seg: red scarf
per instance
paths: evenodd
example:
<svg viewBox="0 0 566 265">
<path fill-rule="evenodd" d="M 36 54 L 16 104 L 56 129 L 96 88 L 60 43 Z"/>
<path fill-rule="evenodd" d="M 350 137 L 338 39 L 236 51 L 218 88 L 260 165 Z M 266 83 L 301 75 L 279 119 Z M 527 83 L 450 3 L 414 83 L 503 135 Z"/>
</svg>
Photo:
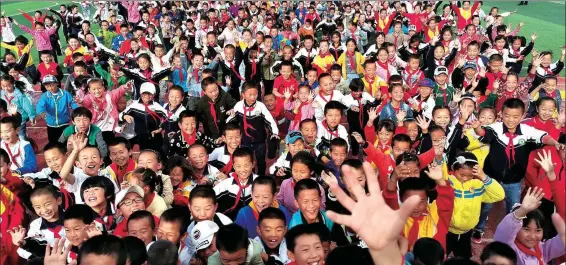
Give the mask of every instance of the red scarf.
<svg viewBox="0 0 566 265">
<path fill-rule="evenodd" d="M 60 232 L 63 228 L 63 226 L 62 225 L 58 225 L 53 228 L 48 228 L 48 230 L 52 232 L 54 234 L 54 238 L 61 238 L 60 233 Z"/>
<path fill-rule="evenodd" d="M 353 52 L 346 51 L 346 55 L 349 59 L 350 66 L 352 70 L 352 71 L 356 72 L 355 55 L 355 51 Z"/>
<path fill-rule="evenodd" d="M 243 129 L 246 136 L 253 138 L 250 134 L 249 134 L 247 129 L 249 128 L 253 130 L 256 130 L 253 126 L 248 124 L 247 119 L 248 114 L 249 112 L 251 116 L 251 112 L 255 109 L 255 105 L 254 107 L 246 107 L 244 103 L 243 110 L 244 108 L 243 119 Z"/>
<path fill-rule="evenodd" d="M 149 82 L 155 85 L 156 85 L 158 84 L 151 79 L 152 75 L 152 71 L 151 73 L 150 69 L 145 69 L 147 70 L 142 70 L 141 73 L 147 80 Z"/>
<path fill-rule="evenodd" d="M 387 62 L 383 63 L 381 61 L 377 61 L 377 63 L 380 67 L 386 71 L 386 76 L 388 81 L 390 77 L 389 67 L 387 66 L 389 66 Z"/>
<path fill-rule="evenodd" d="M 249 178 L 244 186 L 240 183 L 238 176 L 234 173 L 231 173 L 230 176 L 233 177 L 239 189 L 238 188 L 238 192 L 236 196 L 234 205 L 229 209 L 224 212 L 225 213 L 226 213 L 230 212 L 236 208 L 240 201 L 242 194 L 243 190 L 244 190 L 250 186 L 250 182 Z"/>
<path fill-rule="evenodd" d="M 5 95 L 5 98 L 8 104 L 8 106 L 12 104 L 12 100 L 14 99 L 14 96 L 8 97 L 6 93 Z"/>
<path fill-rule="evenodd" d="M 251 59 L 251 78 L 252 78 L 256 75 L 257 71 L 257 61 L 256 63 L 255 59 Z"/>
<path fill-rule="evenodd" d="M 334 131 L 330 130 L 330 129 L 327 125 L 326 121 L 325 119 L 322 123 L 323 126 L 327 131 L 329 133 L 335 138 L 332 139 L 337 138 L 339 138 L 339 136 L 337 128 Z"/>
<path fill-rule="evenodd" d="M 423 220 L 424 216 L 421 216 L 417 217 L 411 217 L 413 220 L 413 224 L 409 232 L 408 237 L 409 245 L 409 249 L 411 249 L 414 245 L 417 240 L 418 240 L 419 236 L 419 221 Z"/>
<path fill-rule="evenodd" d="M 509 169 L 515 161 L 515 149 L 513 141 L 514 139 L 517 135 L 513 133 L 509 132 L 505 133 L 505 134 L 509 139 L 508 143 L 506 147 L 505 152 L 509 161 Z"/>
<path fill-rule="evenodd" d="M 311 55 L 312 48 L 311 51 L 307 51 L 306 65 L 310 65 L 311 56 L 310 58 L 310 54 Z"/>
<path fill-rule="evenodd" d="M 12 153 L 10 148 L 7 142 L 5 142 L 5 147 L 8 154 L 12 163 L 16 165 L 17 168 L 19 168 L 21 167 L 17 161 L 16 160 L 20 155 L 21 154 L 20 149 L 18 144 L 17 153 L 13 154 Z"/>
<path fill-rule="evenodd" d="M 319 53 L 320 58 L 324 59 L 326 56 L 330 56 L 330 53 L 328 51 L 325 53 Z"/>
<path fill-rule="evenodd" d="M 330 99 L 328 100 L 326 100 L 324 96 L 321 91 L 319 91 L 319 95 L 322 100 L 327 103 L 328 103 L 328 101 L 332 101 L 333 95 L 333 91 L 331 92 Z"/>
<path fill-rule="evenodd" d="M 446 104 L 444 105 L 448 104 L 447 99 L 447 87 L 445 88 L 441 88 L 439 84 L 438 87 L 443 93 L 443 104 Z"/>
<path fill-rule="evenodd" d="M 147 113 L 148 114 L 156 120 L 154 121 L 160 121 L 161 119 L 157 113 L 149 108 L 149 105 L 145 104 L 143 104 L 145 109 Z"/>
<path fill-rule="evenodd" d="M 193 145 L 196 141 L 196 133 L 190 134 L 190 135 L 185 133 L 182 129 L 181 131 L 182 135 L 184 141 L 189 145 Z"/>
<path fill-rule="evenodd" d="M 218 131 L 219 129 L 217 121 L 217 117 L 215 109 L 215 103 L 209 101 L 210 113 L 212 117 L 214 124 L 217 129 Z"/>
<path fill-rule="evenodd" d="M 523 244 L 517 239 L 515 239 L 515 242 L 514 242 L 519 250 L 523 253 L 530 256 L 536 257 L 540 265 L 544 265 L 545 263 L 543 259 L 542 252 L 540 248 L 539 244 L 536 244 L 534 248 L 534 251 L 530 249 Z"/>
<path fill-rule="evenodd" d="M 398 43 L 398 36 L 399 38 L 398 34 L 397 37 L 394 33 L 393 35 L 394 39 L 394 44 L 395 48 L 398 48 L 397 41 Z"/>
<path fill-rule="evenodd" d="M 238 71 L 236 71 L 233 61 L 229 62 L 230 69 L 234 72 L 234 73 L 241 81 L 245 81 L 240 75 Z"/>
<path fill-rule="evenodd" d="M 111 163 L 110 166 L 110 167 L 115 174 L 117 179 L 118 183 L 121 183 L 125 180 L 123 179 L 126 174 L 135 170 L 136 166 L 137 166 L 135 161 L 134 160 L 130 158 L 126 166 L 125 166 L 121 169 L 117 166 L 119 165 L 115 163 Z"/>
<path fill-rule="evenodd" d="M 104 91 L 101 96 L 102 100 L 100 100 L 93 95 L 92 94 L 92 99 L 98 109 L 98 112 L 96 113 L 96 117 L 93 117 L 93 121 L 97 121 L 98 115 L 99 113 L 104 111 L 105 110 L 107 105 L 106 106 L 107 101 L 106 98 L 106 94 Z"/>
<path fill-rule="evenodd" d="M 184 79 L 184 75 L 182 69 L 179 67 L 174 67 L 174 71 L 177 70 L 178 70 L 179 74 L 179 80 L 182 82 Z"/>
<path fill-rule="evenodd" d="M 198 76 L 199 69 L 195 68 L 193 70 L 193 77 L 196 83 L 199 83 L 199 74 Z"/>
<path fill-rule="evenodd" d="M 544 71 L 545 71 L 547 75 L 553 76 L 555 75 L 550 69 L 550 67 L 543 67 L 541 66 Z"/>
<path fill-rule="evenodd" d="M 233 162 L 233 158 L 231 154 L 230 157 L 230 158 L 227 164 L 221 169 L 220 170 L 221 172 L 225 174 L 229 174 L 232 170 Z"/>
<path fill-rule="evenodd" d="M 351 31 L 351 38 L 356 42 L 357 42 L 357 38 L 355 37 L 355 33 L 357 29 L 358 28 L 354 29 L 355 30 Z"/>
</svg>

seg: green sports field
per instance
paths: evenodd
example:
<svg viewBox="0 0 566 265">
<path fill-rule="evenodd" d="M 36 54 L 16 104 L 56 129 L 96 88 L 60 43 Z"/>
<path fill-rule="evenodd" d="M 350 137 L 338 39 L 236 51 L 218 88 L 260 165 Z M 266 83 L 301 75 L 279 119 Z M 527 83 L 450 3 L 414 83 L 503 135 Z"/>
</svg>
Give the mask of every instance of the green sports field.
<svg viewBox="0 0 566 265">
<path fill-rule="evenodd" d="M 518 9 L 518 13 L 512 15 L 504 20 L 506 24 L 511 23 L 513 28 L 521 22 L 525 23 L 519 34 L 529 39 L 531 34 L 535 32 L 540 36 L 536 41 L 535 48 L 538 51 L 550 50 L 554 52 L 558 58 L 560 51 L 560 47 L 566 44 L 566 27 L 564 22 L 566 18 L 566 6 L 564 1 L 530 1 L 528 6 L 518 6 L 516 2 L 485 1 L 484 12 L 488 13 L 491 7 L 498 7 L 501 13 Z M 60 3 L 70 3 L 67 0 L 61 1 L 44 1 L 40 2 L 30 1 L 0 2 L 0 8 L 6 15 L 12 17 L 25 25 L 29 25 L 29 23 L 18 11 L 18 9 L 31 14 L 36 10 L 51 7 L 57 10 Z M 15 31 L 16 35 L 24 33 L 16 26 Z M 93 32 L 98 32 L 98 25 L 93 25 Z M 37 53 L 33 52 L 32 54 L 37 63 Z M 67 43 L 62 43 L 65 48 Z M 561 73 L 564 77 L 565 70 Z M 530 60 L 530 56 L 526 59 Z M 61 41 L 64 42 L 64 37 Z M 90 12 L 94 13 L 94 10 Z"/>
</svg>

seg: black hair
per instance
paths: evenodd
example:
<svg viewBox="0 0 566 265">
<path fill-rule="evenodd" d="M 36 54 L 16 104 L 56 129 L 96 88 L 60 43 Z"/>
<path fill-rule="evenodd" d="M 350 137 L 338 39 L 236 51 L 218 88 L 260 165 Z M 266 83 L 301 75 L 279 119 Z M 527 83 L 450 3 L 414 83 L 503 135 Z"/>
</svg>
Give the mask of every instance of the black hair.
<svg viewBox="0 0 566 265">
<path fill-rule="evenodd" d="M 543 96 L 545 97 L 539 97 L 535 103 L 537 108 L 539 108 L 542 103 L 546 101 L 549 101 L 553 102 L 553 103 L 556 108 L 556 102 L 553 98 L 548 96 Z"/>
<path fill-rule="evenodd" d="M 399 75 L 391 75 L 388 81 L 388 83 L 389 85 L 397 83 L 402 84 L 403 82 L 403 78 Z"/>
<path fill-rule="evenodd" d="M 72 111 L 71 115 L 71 119 L 73 120 L 78 117 L 86 117 L 90 120 L 92 120 L 93 113 L 87 108 L 85 107 L 78 107 Z"/>
<path fill-rule="evenodd" d="M 292 68 L 292 66 L 293 66 L 291 61 L 287 60 L 283 60 L 280 65 L 282 69 L 283 66 L 287 66 Z"/>
<path fill-rule="evenodd" d="M 319 184 L 314 180 L 309 178 L 305 179 L 303 179 L 297 182 L 294 188 L 294 199 L 298 199 L 300 192 L 306 190 L 316 190 L 318 194 L 319 197 L 322 197 Z"/>
<path fill-rule="evenodd" d="M 506 100 L 505 101 L 502 108 L 503 112 L 506 108 L 513 109 L 521 109 L 522 112 L 526 111 L 525 110 L 525 105 L 523 101 L 517 98 L 510 98 Z"/>
<path fill-rule="evenodd" d="M 13 85 L 13 87 L 21 91 L 19 92 L 25 93 L 25 88 L 23 82 L 19 81 L 16 81 L 11 75 L 7 74 L 0 76 L 0 81 L 4 81 L 8 82 Z M 21 72 L 22 69 L 20 69 L 21 67 L 16 64 L 9 64 L 7 66 L 9 70 L 13 69 L 16 71 Z"/>
<path fill-rule="evenodd" d="M 493 256 L 500 256 L 512 261 L 512 264 L 516 264 L 517 260 L 517 255 L 514 249 L 512 249 L 508 244 L 496 241 L 495 241 L 486 245 L 482 251 L 480 258 L 481 261 L 484 262 L 488 259 Z"/>
<path fill-rule="evenodd" d="M 238 157 L 242 158 L 245 157 L 249 157 L 252 163 L 254 162 L 254 154 L 252 150 L 250 148 L 246 147 L 239 147 L 235 149 L 232 155 L 233 159 L 237 158 Z"/>
<path fill-rule="evenodd" d="M 120 136 L 117 136 L 107 142 L 107 145 L 108 147 L 115 146 L 122 144 L 123 144 L 129 152 L 131 149 L 130 141 L 125 138 Z"/>
<path fill-rule="evenodd" d="M 226 127 L 223 133 L 224 136 L 226 136 L 226 132 L 229 131 L 234 131 L 236 130 L 240 132 L 241 134 L 241 131 L 240 124 L 239 124 L 235 122 L 231 122 L 226 124 Z"/>
<path fill-rule="evenodd" d="M 95 236 L 89 239 L 83 243 L 79 251 L 77 259 L 77 264 L 81 264 L 81 259 L 90 254 L 101 256 L 112 256 L 116 261 L 116 265 L 125 265 L 127 261 L 127 257 L 126 248 L 124 241 L 118 237 L 113 235 L 105 234 L 107 235 L 101 235 Z"/>
<path fill-rule="evenodd" d="M 67 152 L 67 148 L 65 144 L 58 142 L 48 142 L 45 146 L 43 150 L 44 154 L 47 151 L 54 149 L 56 149 L 63 154 L 66 154 Z"/>
<path fill-rule="evenodd" d="M 250 89 L 255 89 L 259 91 L 259 86 L 256 82 L 252 81 L 246 81 L 243 85 L 242 89 L 242 93 L 243 93 Z"/>
<path fill-rule="evenodd" d="M 178 264 L 178 247 L 174 243 L 167 240 L 158 240 L 151 245 L 147 252 L 147 265 L 174 265 Z"/>
<path fill-rule="evenodd" d="M 140 265 L 144 264 L 147 260 L 147 253 L 145 243 L 140 239 L 134 236 L 127 236 L 122 239 L 126 247 L 127 258 L 130 262 L 131 265 Z"/>
<path fill-rule="evenodd" d="M 315 124 L 315 127 L 319 126 L 317 125 L 315 120 L 314 119 L 310 119 L 306 118 L 308 119 L 304 119 L 300 122 L 299 127 L 299 131 L 301 127 L 302 128 L 304 124 L 311 122 Z"/>
<path fill-rule="evenodd" d="M 234 223 L 220 227 L 216 235 L 216 246 L 219 251 L 225 251 L 229 253 L 234 253 L 242 249 L 247 249 L 249 244 L 248 234 L 247 230 L 236 224 Z"/>
<path fill-rule="evenodd" d="M 404 91 L 403 85 L 400 83 L 391 83 L 388 88 L 388 92 L 391 93 L 392 93 L 393 89 L 399 87 L 401 87 Z"/>
<path fill-rule="evenodd" d="M 79 61 L 75 62 L 73 67 L 75 68 L 78 67 L 84 68 L 86 70 L 87 68 L 86 63 L 82 61 Z M 74 55 L 78 53 L 74 53 L 73 56 L 73 60 L 74 58 L 75 60 Z M 82 54 L 77 57 L 83 56 Z"/>
<path fill-rule="evenodd" d="M 137 220 L 146 219 L 150 224 L 151 229 L 154 230 L 156 226 L 155 220 L 153 216 L 149 211 L 145 210 L 140 210 L 132 213 L 128 219 L 126 224 L 128 228 L 130 222 Z"/>
<path fill-rule="evenodd" d="M 321 83 L 321 80 L 326 77 L 330 77 L 331 79 L 331 75 L 328 73 L 321 73 L 318 77 L 318 82 Z M 331 65 L 330 71 L 334 70 L 331 68 L 335 66 L 333 65 L 332 67 Z M 341 67 L 339 66 L 337 67 L 340 67 L 340 71 L 341 71 Z"/>
<path fill-rule="evenodd" d="M 333 148 L 340 147 L 346 148 L 346 152 L 348 148 L 348 144 L 346 140 L 342 138 L 335 138 L 331 140 L 329 144 L 329 149 L 331 152 Z"/>
<path fill-rule="evenodd" d="M 189 203 L 190 205 L 194 198 L 201 198 L 208 199 L 212 200 L 213 204 L 216 204 L 217 202 L 216 198 L 216 194 L 214 190 L 211 185 L 197 185 L 196 187 L 191 190 L 189 197 Z"/>
<path fill-rule="evenodd" d="M 139 179 L 143 184 L 144 186 L 148 186 L 150 190 L 150 192 L 154 192 L 160 183 L 159 183 L 158 179 L 160 179 L 154 171 L 150 169 L 146 168 L 137 168 L 131 173 L 134 174 L 140 175 L 140 179 Z"/>
<path fill-rule="evenodd" d="M 324 223 L 319 222 L 311 224 L 314 228 L 315 229 L 318 231 L 319 239 L 320 237 L 321 242 L 330 242 L 331 234 L 330 230 L 328 228 Z"/>
<path fill-rule="evenodd" d="M 399 198 L 402 199 L 405 192 L 410 191 L 421 191 L 425 192 L 428 197 L 428 192 L 431 188 L 429 184 L 425 178 L 415 177 L 409 177 L 402 180 L 404 181 L 399 182 Z M 417 158 L 417 164 L 418 162 L 418 156 Z M 415 156 L 417 155 L 413 155 L 411 156 Z"/>
<path fill-rule="evenodd" d="M 92 188 L 102 188 L 104 191 L 104 195 L 108 203 L 114 202 L 115 198 L 115 190 L 113 182 L 109 178 L 102 176 L 92 176 L 94 177 L 89 177 L 85 179 L 81 185 L 80 192 L 80 196 L 83 201 L 85 201 L 84 194 L 85 190 Z"/>
<path fill-rule="evenodd" d="M 404 142 L 411 143 L 411 140 L 409 136 L 405 134 L 398 134 L 394 135 L 391 141 L 391 145 L 392 147 L 394 146 L 396 142 Z"/>
<path fill-rule="evenodd" d="M 365 85 L 362 80 L 363 79 L 357 78 L 353 78 L 355 79 L 352 79 L 349 85 L 350 90 L 353 92 L 361 92 L 365 91 Z"/>
<path fill-rule="evenodd" d="M 179 114 L 178 121 L 179 124 L 182 123 L 183 119 L 188 118 L 194 118 L 198 125 L 198 116 L 196 112 L 191 110 L 184 110 Z"/>
<path fill-rule="evenodd" d="M 8 154 L 5 149 L 0 149 L 0 161 L 2 161 L 8 164 L 12 163 L 11 162 L 11 161 Z"/>
<path fill-rule="evenodd" d="M 329 110 L 339 110 L 340 114 L 342 114 L 342 112 L 345 108 L 345 106 L 341 103 L 337 101 L 333 100 L 331 100 L 325 105 L 324 110 L 324 115 L 326 115 L 327 114 Z"/>
<path fill-rule="evenodd" d="M 314 157 L 308 152 L 297 152 L 292 158 L 290 164 L 291 169 L 292 167 L 295 163 L 298 163 L 303 164 L 307 166 L 311 172 L 311 175 L 315 175 L 320 173 L 323 169 L 324 168 L 321 164 L 317 163 Z"/>
<path fill-rule="evenodd" d="M 163 168 L 163 173 L 167 175 L 170 175 L 174 168 L 179 167 L 181 170 L 183 174 L 183 181 L 185 181 L 189 179 L 193 179 L 194 171 L 192 167 L 186 158 L 179 156 L 175 155 L 170 157 L 166 160 L 166 161 Z"/>
<path fill-rule="evenodd" d="M 85 204 L 76 204 L 72 206 L 71 206 L 65 210 L 64 216 L 64 220 L 74 220 L 74 219 L 82 221 L 84 224 L 88 225 L 94 222 L 95 216 L 95 212 L 92 210 L 93 209 Z"/>
<path fill-rule="evenodd" d="M 29 41 L 25 36 L 21 35 L 20 35 L 15 38 L 15 42 L 19 42 L 23 44 L 24 44 L 24 46 L 28 45 L 29 43 Z"/>
<path fill-rule="evenodd" d="M 477 162 L 467 161 L 462 164 L 461 164 L 457 162 L 452 165 L 452 170 L 455 171 L 459 169 L 464 167 L 464 166 L 468 168 L 472 168 L 476 165 L 478 165 L 477 158 L 473 153 L 469 152 L 460 152 L 459 154 L 458 152 L 456 159 L 458 159 L 458 157 L 462 157 L 466 159 L 467 160 L 473 160 Z"/>
<path fill-rule="evenodd" d="M 142 151 L 141 150 L 138 157 L 145 153 L 151 153 L 155 155 L 158 163 L 161 163 L 162 161 L 161 155 L 158 151 L 151 149 L 146 149 Z"/>
<path fill-rule="evenodd" d="M 533 221 L 534 221 L 537 228 L 545 229 L 545 219 L 546 219 L 544 215 L 541 211 L 537 209 L 528 213 L 522 222 L 522 227 L 526 227 Z"/>
<path fill-rule="evenodd" d="M 187 208 L 183 207 L 184 208 L 171 208 L 164 211 L 160 217 L 160 223 L 163 222 L 174 222 L 179 224 L 179 231 L 180 235 L 182 235 L 187 232 L 187 229 L 189 225 L 190 221 L 190 213 Z"/>
<path fill-rule="evenodd" d="M 205 78 L 201 81 L 201 85 L 202 91 L 205 91 L 206 87 L 212 84 L 213 84 L 217 85 L 216 80 L 213 76 Z"/>
<path fill-rule="evenodd" d="M 383 119 L 379 121 L 376 127 L 376 133 L 378 133 L 383 129 L 384 129 L 388 132 L 395 133 L 396 127 L 396 126 L 393 120 L 389 119 Z"/>
<path fill-rule="evenodd" d="M 300 237 L 302 236 L 309 235 L 316 235 L 320 239 L 321 237 L 319 229 L 313 224 L 300 224 L 288 230 L 285 236 L 285 239 L 288 251 L 295 253 L 295 248 L 297 244 L 296 240 Z M 322 244 L 322 240 L 321 238 L 321 242 Z"/>
<path fill-rule="evenodd" d="M 413 253 L 415 257 L 415 261 L 419 261 L 422 265 L 435 265 L 439 264 L 444 260 L 444 256 L 445 252 L 441 244 L 437 240 L 430 238 L 425 237 L 417 240 L 414 245 L 413 249 Z M 408 178 L 405 180 L 411 179 L 415 179 L 413 178 Z"/>
<path fill-rule="evenodd" d="M 271 190 L 271 193 L 274 195 L 276 193 L 277 189 L 277 185 L 275 180 L 273 177 L 265 176 L 258 176 L 253 180 L 252 187 L 252 193 L 253 191 L 255 186 L 258 185 L 266 185 L 270 186 Z"/>
<path fill-rule="evenodd" d="M 18 117 L 14 116 L 7 116 L 0 119 L 0 124 L 10 124 L 14 130 L 17 130 L 20 126 L 20 120 Z"/>
<path fill-rule="evenodd" d="M 503 62 L 503 56 L 502 56 L 499 54 L 494 54 L 489 57 L 489 62 Z"/>
<path fill-rule="evenodd" d="M 463 258 L 451 258 L 444 261 L 443 265 L 479 265 L 478 263 L 469 259 Z"/>
<path fill-rule="evenodd" d="M 184 97 L 184 92 L 183 88 L 177 85 L 175 85 L 171 86 L 168 90 L 169 92 L 173 90 L 177 90 L 177 91 L 181 92 L 181 93 Z"/>
<path fill-rule="evenodd" d="M 258 225 L 260 225 L 264 219 L 277 219 L 282 221 L 285 225 L 287 221 L 285 215 L 281 209 L 272 207 L 268 207 L 260 212 L 258 219 Z"/>
<path fill-rule="evenodd" d="M 51 184 L 48 184 L 44 185 L 36 185 L 32 190 L 29 196 L 30 199 L 36 196 L 46 195 L 50 195 L 57 199 L 61 197 L 61 193 L 60 193 L 59 189 Z"/>
<path fill-rule="evenodd" d="M 431 124 L 428 129 L 429 134 L 435 131 L 443 131 L 441 132 L 445 133 L 445 130 L 440 126 L 435 124 Z"/>
<path fill-rule="evenodd" d="M 436 111 L 441 110 L 443 109 L 448 110 L 449 114 L 450 112 L 451 114 L 450 109 L 447 105 L 435 105 L 437 106 L 433 107 L 432 114 L 433 117 L 436 112 Z"/>
</svg>

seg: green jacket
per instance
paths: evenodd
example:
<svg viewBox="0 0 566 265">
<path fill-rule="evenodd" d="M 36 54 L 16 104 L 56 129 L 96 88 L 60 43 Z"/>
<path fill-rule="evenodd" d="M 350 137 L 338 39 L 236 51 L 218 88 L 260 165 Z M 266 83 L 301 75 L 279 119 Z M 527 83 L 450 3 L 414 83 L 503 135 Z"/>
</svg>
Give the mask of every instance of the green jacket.
<svg viewBox="0 0 566 265">
<path fill-rule="evenodd" d="M 452 100 L 452 95 L 456 92 L 455 88 L 449 85 L 446 85 L 446 91 L 440 89 L 438 85 L 439 84 L 435 84 L 433 91 L 433 92 L 435 99 L 435 105 L 438 106 L 448 105 Z M 446 101 L 444 98 L 446 95 Z"/>
<path fill-rule="evenodd" d="M 100 151 L 102 159 L 108 154 L 107 146 L 102 136 L 102 132 L 100 128 L 95 125 L 91 124 L 88 133 L 87 131 L 88 141 L 88 145 L 97 147 Z M 59 139 L 59 142 L 66 144 L 70 136 L 76 133 L 76 127 L 74 124 L 67 127 L 63 132 Z"/>
</svg>

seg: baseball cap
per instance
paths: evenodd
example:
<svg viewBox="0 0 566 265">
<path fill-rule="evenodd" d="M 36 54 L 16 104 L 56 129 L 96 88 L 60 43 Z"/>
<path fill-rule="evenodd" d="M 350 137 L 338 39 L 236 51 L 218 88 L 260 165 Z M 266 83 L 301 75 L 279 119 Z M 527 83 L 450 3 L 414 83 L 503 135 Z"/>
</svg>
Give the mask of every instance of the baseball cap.
<svg viewBox="0 0 566 265">
<path fill-rule="evenodd" d="M 43 78 L 42 83 L 43 84 L 53 83 L 57 83 L 59 82 L 57 78 L 55 76 L 51 75 L 47 75 Z"/>
<path fill-rule="evenodd" d="M 207 248 L 212 242 L 214 234 L 218 232 L 219 228 L 217 224 L 212 221 L 207 220 L 201 221 L 196 224 L 193 228 L 190 234 L 191 241 L 195 247 L 195 250 L 201 250 Z"/>
<path fill-rule="evenodd" d="M 133 192 L 133 193 L 137 193 L 139 195 L 143 198 L 144 196 L 144 192 L 142 188 L 136 185 L 133 185 L 126 189 L 122 189 L 121 191 L 116 194 L 115 201 L 115 205 L 118 207 L 119 204 L 123 201 L 127 194 Z"/>
<path fill-rule="evenodd" d="M 477 64 L 475 62 L 471 61 L 468 61 L 464 64 L 463 69 L 464 70 L 465 70 L 469 68 L 474 68 L 472 69 L 477 70 Z"/>
<path fill-rule="evenodd" d="M 140 88 L 140 94 L 146 93 L 155 94 L 156 92 L 156 90 L 155 85 L 149 82 L 146 82 L 142 84 Z"/>
<path fill-rule="evenodd" d="M 441 74 L 445 74 L 448 75 L 448 69 L 444 66 L 440 66 L 436 68 L 434 72 L 434 76 L 437 76 Z"/>
<path fill-rule="evenodd" d="M 416 31 L 416 25 L 409 25 L 408 27 L 408 31 Z"/>
<path fill-rule="evenodd" d="M 430 88 L 434 87 L 434 83 L 431 79 L 427 78 L 424 79 L 419 82 L 419 86 L 422 87 L 432 87 Z"/>
<path fill-rule="evenodd" d="M 303 136 L 301 132 L 297 130 L 293 130 L 288 133 L 285 139 L 286 144 L 291 144 L 295 143 L 299 139 L 304 141 L 304 140 Z"/>
</svg>

